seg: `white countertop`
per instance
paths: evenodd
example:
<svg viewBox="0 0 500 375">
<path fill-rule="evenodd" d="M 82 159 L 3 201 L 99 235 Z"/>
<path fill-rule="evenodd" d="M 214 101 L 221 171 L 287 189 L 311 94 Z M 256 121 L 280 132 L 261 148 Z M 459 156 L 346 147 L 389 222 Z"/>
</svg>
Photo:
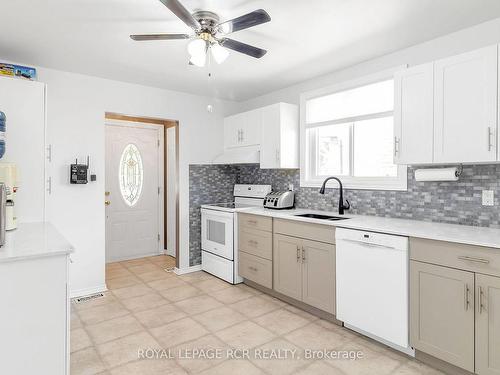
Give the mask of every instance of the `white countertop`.
<svg viewBox="0 0 500 375">
<path fill-rule="evenodd" d="M 0 262 L 6 262 L 22 260 L 34 258 L 47 257 L 66 254 L 73 252 L 73 247 L 55 228 L 51 223 L 45 222 L 39 222 L 35 223 L 29 223 L 19 224 L 17 229 L 6 232 L 6 242 L 4 246 L 0 247 Z"/>
<path fill-rule="evenodd" d="M 371 216 L 353 215 L 344 215 L 348 220 L 331 221 L 293 216 L 304 213 L 315 213 L 335 216 L 339 216 L 337 212 L 302 209 L 294 209 L 278 210 L 268 209 L 261 207 L 246 208 L 237 209 L 238 212 L 288 219 L 311 223 L 328 225 L 340 228 L 347 228 L 412 237 L 452 242 L 457 243 L 496 248 L 500 249 L 500 229 L 441 223 Z"/>
</svg>

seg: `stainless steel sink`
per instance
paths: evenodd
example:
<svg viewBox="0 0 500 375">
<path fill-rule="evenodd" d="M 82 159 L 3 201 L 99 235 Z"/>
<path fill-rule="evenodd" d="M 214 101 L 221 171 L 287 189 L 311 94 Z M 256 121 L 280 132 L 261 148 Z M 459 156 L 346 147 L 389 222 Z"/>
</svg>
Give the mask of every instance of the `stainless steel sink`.
<svg viewBox="0 0 500 375">
<path fill-rule="evenodd" d="M 302 214 L 298 214 L 293 216 L 302 217 L 311 218 L 315 219 L 326 220 L 332 221 L 350 219 L 347 217 L 343 217 L 326 215 L 310 213 L 306 213 Z"/>
</svg>

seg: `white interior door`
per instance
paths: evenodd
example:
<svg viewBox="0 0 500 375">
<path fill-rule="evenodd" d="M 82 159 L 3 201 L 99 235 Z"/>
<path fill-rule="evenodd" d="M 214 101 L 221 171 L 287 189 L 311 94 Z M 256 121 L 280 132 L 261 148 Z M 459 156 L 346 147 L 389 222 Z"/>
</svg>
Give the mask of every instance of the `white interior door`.
<svg viewBox="0 0 500 375">
<path fill-rule="evenodd" d="M 129 123 L 129 125 L 115 125 L 107 124 L 106 130 L 106 261 L 109 262 L 153 255 L 162 252 L 163 246 L 163 212 L 161 212 L 163 191 L 162 184 L 163 178 L 161 174 L 163 155 L 163 127 Z"/>
</svg>

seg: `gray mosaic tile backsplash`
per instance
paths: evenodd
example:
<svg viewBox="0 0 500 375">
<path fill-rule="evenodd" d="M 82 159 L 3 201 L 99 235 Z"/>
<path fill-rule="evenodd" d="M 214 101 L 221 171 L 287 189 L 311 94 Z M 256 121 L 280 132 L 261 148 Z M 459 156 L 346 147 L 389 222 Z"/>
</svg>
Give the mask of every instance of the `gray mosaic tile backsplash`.
<svg viewBox="0 0 500 375">
<path fill-rule="evenodd" d="M 481 165 L 465 166 L 460 180 L 456 182 L 416 182 L 414 178 L 414 168 L 408 168 L 408 191 L 358 190 L 345 190 L 344 197 L 350 201 L 352 207 L 348 213 L 421 220 L 428 221 L 500 228 L 500 164 L 498 165 Z M 328 189 L 325 195 L 318 194 L 318 188 L 300 188 L 299 170 L 263 170 L 257 165 L 190 165 L 190 264 L 195 265 L 201 262 L 200 239 L 200 212 L 199 208 L 201 204 L 232 199 L 232 188 L 235 183 L 252 184 L 271 184 L 275 190 L 284 190 L 288 188 L 289 183 L 293 183 L 296 191 L 296 207 L 323 210 L 336 210 L 338 202 L 338 189 Z M 495 206 L 487 207 L 481 205 L 482 190 L 493 190 L 495 194 Z"/>
</svg>

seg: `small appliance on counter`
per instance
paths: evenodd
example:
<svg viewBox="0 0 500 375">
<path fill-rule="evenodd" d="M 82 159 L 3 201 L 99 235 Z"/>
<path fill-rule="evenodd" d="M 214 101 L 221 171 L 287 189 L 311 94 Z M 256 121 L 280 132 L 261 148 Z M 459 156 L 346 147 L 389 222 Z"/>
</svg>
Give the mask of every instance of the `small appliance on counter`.
<svg viewBox="0 0 500 375">
<path fill-rule="evenodd" d="M 277 191 L 275 192 L 270 192 L 265 198 L 263 204 L 265 208 L 278 209 L 286 209 L 293 208 L 294 204 L 295 192 L 293 191 Z"/>
<path fill-rule="evenodd" d="M 5 226 L 6 230 L 12 230 L 17 228 L 17 220 L 15 207 L 17 187 L 17 166 L 13 163 L 0 163 L 0 183 L 4 183 L 6 192 L 5 197 L 5 210 L 1 214 L 2 218 L 5 212 Z"/>
</svg>

